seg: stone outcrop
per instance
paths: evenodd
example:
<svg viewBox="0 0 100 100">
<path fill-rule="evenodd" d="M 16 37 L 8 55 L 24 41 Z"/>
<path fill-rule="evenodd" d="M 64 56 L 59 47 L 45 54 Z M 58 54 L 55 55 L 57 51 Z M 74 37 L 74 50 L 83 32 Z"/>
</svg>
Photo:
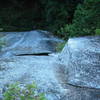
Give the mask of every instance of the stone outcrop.
<svg viewBox="0 0 100 100">
<path fill-rule="evenodd" d="M 100 100 L 100 67 L 100 36 L 87 36 L 89 37 L 85 37 L 71 38 L 69 39 L 60 55 L 59 54 L 59 59 L 64 67 L 60 67 L 60 75 L 58 76 L 62 76 L 61 79 L 63 79 L 62 82 L 65 83 L 67 88 L 68 88 L 68 84 L 69 85 L 73 87 L 70 89 L 73 93 L 76 93 L 72 95 L 74 96 L 68 99 L 69 100 Z M 77 98 L 79 97 L 80 99 Z M 64 71 L 61 71 L 62 70 Z"/>
<path fill-rule="evenodd" d="M 45 53 L 49 54 L 50 53 L 55 52 L 55 47 L 56 43 L 61 41 L 62 40 L 53 37 L 52 34 L 46 31 L 31 31 L 27 32 L 4 32 L 0 33 L 2 35 L 3 35 L 1 39 L 5 42 L 5 46 L 0 50 L 2 51 L 1 54 L 4 54 L 5 52 L 5 56 L 19 55 L 22 54 L 20 55 L 31 54 L 38 54 Z"/>
<path fill-rule="evenodd" d="M 49 100 L 59 100 L 61 94 L 64 95 L 59 91 L 61 91 L 60 86 L 54 74 L 54 68 L 57 56 L 54 54 L 49 55 L 49 53 L 54 53 L 56 47 L 54 46 L 58 43 L 63 41 L 62 40 L 52 36 L 53 35 L 49 33 L 44 31 L 32 31 L 28 32 L 14 32 L 0 33 L 3 34 L 1 40 L 5 41 L 6 43 L 6 45 L 1 49 L 0 62 L 0 100 L 2 100 L 3 96 L 3 90 L 6 90 L 6 86 L 9 84 L 19 81 L 22 85 L 31 83 L 34 81 L 37 85 L 40 91 L 46 94 L 46 98 Z"/>
<path fill-rule="evenodd" d="M 100 38 L 99 36 L 95 37 L 96 36 L 92 36 L 88 37 L 74 38 L 69 39 L 64 49 L 63 50 L 61 55 L 60 58 L 66 66 L 67 73 L 66 77 L 68 82 L 74 85 L 76 85 L 84 87 L 95 88 L 100 89 Z"/>
<path fill-rule="evenodd" d="M 55 40 L 57 39 L 51 36 L 53 35 L 48 35 L 47 33 L 43 32 L 38 33 L 37 31 L 32 31 L 28 33 L 9 33 L 5 33 L 3 39 L 6 39 L 7 43 L 10 44 L 2 48 L 2 56 L 0 56 L 0 98 L 3 98 L 2 93 L 3 95 L 3 91 L 8 84 L 13 83 L 19 81 L 22 85 L 25 84 L 31 83 L 34 81 L 37 85 L 40 91 L 40 92 L 44 92 L 47 99 L 48 100 L 100 100 L 100 37 L 91 37 L 87 37 L 73 38 L 69 39 L 64 48 L 60 54 L 55 54 L 55 53 L 48 55 L 35 55 L 29 56 L 29 54 L 42 54 L 54 52 L 55 47 L 54 45 L 58 42 L 62 42 L 59 40 Z M 12 55 L 14 56 L 7 56 L 7 53 Z M 36 46 L 36 48 L 34 43 L 35 43 L 37 40 Z M 29 46 L 32 49 L 28 50 Z M 48 40 L 49 42 L 51 44 L 48 44 Z M 33 34 L 35 34 L 35 38 Z M 15 39 L 14 41 L 14 37 L 16 37 Z M 38 48 L 38 46 L 40 47 L 42 48 Z"/>
<path fill-rule="evenodd" d="M 54 62 L 56 58 L 52 56 L 14 56 L 9 58 L 3 58 L 5 59 L 1 58 L 0 61 L 0 90 L 2 89 L 4 90 L 7 85 L 12 83 L 15 82 L 19 82 L 23 85 L 24 84 L 29 84 L 35 82 L 37 85 L 41 93 L 42 92 L 46 94 L 46 96 L 47 100 L 60 100 L 60 95 L 62 95 L 64 94 L 60 91 L 64 89 L 60 89 L 60 84 L 58 82 L 56 76 L 55 78 L 54 68 L 55 64 Z M 2 94 L 1 92 L 0 94 Z"/>
</svg>

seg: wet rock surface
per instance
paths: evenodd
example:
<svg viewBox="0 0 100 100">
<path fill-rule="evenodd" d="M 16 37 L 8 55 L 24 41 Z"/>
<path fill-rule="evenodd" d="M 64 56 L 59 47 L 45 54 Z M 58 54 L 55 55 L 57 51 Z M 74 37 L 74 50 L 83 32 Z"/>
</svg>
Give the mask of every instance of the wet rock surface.
<svg viewBox="0 0 100 100">
<path fill-rule="evenodd" d="M 16 82 L 18 81 L 22 84 L 23 84 L 27 83 L 25 84 L 32 83 L 34 80 L 35 82 L 38 86 L 40 89 L 41 87 L 41 91 L 43 91 L 48 94 L 53 95 L 54 95 L 53 92 L 57 93 L 56 92 L 60 89 L 59 88 L 56 84 L 57 84 L 57 81 L 54 75 L 53 71 L 53 67 L 52 63 L 53 64 L 52 60 L 54 60 L 54 58 L 45 56 L 28 56 L 24 57 L 20 56 L 21 57 L 13 57 L 9 59 L 3 59 L 0 61 L 0 65 L 5 67 L 6 70 L 4 70 L 0 71 L 0 86 L 1 88 L 6 85 L 10 83 Z M 53 100 L 60 100 L 58 99 L 50 99 Z"/>
<path fill-rule="evenodd" d="M 63 92 L 64 96 L 63 94 L 61 100 L 100 100 L 100 89 L 92 88 L 90 88 L 82 86 L 74 85 L 71 83 L 69 83 L 66 77 L 67 73 L 66 74 L 66 69 L 65 65 L 60 64 L 56 64 L 57 67 L 54 68 L 56 68 L 56 72 L 55 75 L 58 81 L 58 83 L 60 83 L 62 88 L 66 91 Z"/>
<path fill-rule="evenodd" d="M 94 88 L 100 89 L 100 36 L 89 36 L 91 37 L 75 38 L 69 39 L 68 42 L 63 50 L 61 55 L 60 58 L 65 65 L 66 67 L 66 78 L 68 83 L 79 86 L 83 87 Z"/>
<path fill-rule="evenodd" d="M 56 43 L 61 41 L 62 40 L 53 37 L 52 34 L 46 31 L 31 31 L 27 32 L 10 32 L 0 33 L 2 36 L 2 38 L 1 38 L 5 43 L 4 47 L 0 50 L 2 51 L 1 54 L 2 55 L 3 53 L 3 56 L 10 56 L 14 55 L 27 54 L 33 54 L 44 53 L 48 53 L 48 54 L 53 52 L 55 51 L 55 47 Z"/>
<path fill-rule="evenodd" d="M 61 53 L 62 54 L 54 53 L 50 54 L 46 51 L 48 51 L 47 46 L 44 49 L 42 47 L 41 52 L 36 53 L 33 53 L 33 51 L 30 52 L 25 49 L 24 48 L 22 52 L 22 49 L 10 49 L 8 48 L 12 46 L 11 45 L 2 49 L 3 52 L 3 50 L 7 51 L 6 50 L 8 51 L 1 54 L 6 56 L 0 56 L 0 100 L 2 100 L 3 96 L 4 95 L 2 95 L 7 85 L 12 83 L 15 82 L 20 82 L 20 84 L 26 84 L 31 83 L 34 81 L 37 85 L 40 90 L 40 91 L 44 92 L 47 99 L 48 100 L 100 100 L 100 90 L 98 87 L 100 86 L 99 81 L 100 83 L 99 76 L 100 66 L 94 67 L 93 64 L 90 66 L 82 66 L 85 64 L 89 65 L 86 61 L 91 61 L 89 62 L 90 64 L 93 60 L 94 62 L 94 66 L 96 64 L 95 62 L 98 62 L 98 65 L 99 65 L 99 60 L 98 56 L 100 55 L 95 56 L 95 58 L 92 57 L 91 60 L 88 56 L 88 53 L 86 53 L 85 62 L 83 59 L 82 57 L 83 57 L 84 51 L 87 51 L 92 50 L 90 51 L 94 53 L 99 53 L 99 46 L 100 48 L 99 41 L 99 37 L 92 38 L 91 37 L 87 37 L 85 38 L 76 38 L 70 39 Z M 77 74 L 81 75 L 80 73 L 84 70 L 85 74 L 83 73 L 78 79 L 81 79 L 76 82 L 74 82 L 75 78 L 77 77 L 73 76 Z M 7 54 L 5 54 L 10 52 L 13 51 L 13 52 L 17 51 L 17 56 L 15 55 L 11 56 L 7 56 Z M 58 42 L 59 41 L 54 38 L 48 38 L 53 41 L 53 45 L 54 44 Z M 92 41 L 96 40 L 95 44 L 92 43 L 92 46 L 91 43 L 91 38 L 92 40 Z M 27 45 L 26 40 L 29 41 L 29 38 L 27 34 L 28 40 L 26 37 L 25 43 Z M 80 58 L 78 57 L 82 58 L 82 60 L 80 60 L 80 63 L 76 60 Z M 78 63 L 78 66 L 74 65 L 74 61 Z M 12 40 L 17 42 L 21 39 L 17 40 Z M 95 74 L 91 73 L 93 72 L 94 69 L 94 72 L 97 71 Z M 20 44 L 19 44 L 15 47 L 17 48 Z M 51 53 L 51 50 L 53 53 L 52 49 L 49 49 Z M 31 41 L 32 43 L 34 46 L 34 42 Z M 37 48 L 35 48 L 34 51 L 36 50 L 37 52 Z M 78 44 L 82 45 L 80 46 L 76 45 Z M 90 54 L 89 52 L 89 56 L 93 56 Z M 72 59 L 74 56 L 75 60 Z M 13 39 L 10 38 L 9 41 Z M 79 54 L 83 55 L 81 57 Z M 89 69 L 91 71 L 88 71 L 88 67 Z M 93 78 L 94 74 L 96 76 Z M 48 46 L 52 46 L 52 45 L 48 45 Z M 53 48 L 55 48 L 54 45 L 53 46 Z M 40 38 L 43 39 L 44 41 L 44 38 Z M 95 80 L 95 83 L 93 83 L 94 81 Z M 94 46 L 98 45 L 97 46 L 97 47 Z M 73 66 L 71 65 L 72 63 L 73 65 Z M 41 33 L 44 34 L 46 33 Z M 84 49 L 83 47 L 84 44 Z M 92 77 L 93 79 L 90 78 Z M 98 80 L 95 79 L 97 79 L 98 77 Z M 88 40 L 88 44 L 87 42 Z M 27 51 L 27 55 L 26 53 Z"/>
</svg>

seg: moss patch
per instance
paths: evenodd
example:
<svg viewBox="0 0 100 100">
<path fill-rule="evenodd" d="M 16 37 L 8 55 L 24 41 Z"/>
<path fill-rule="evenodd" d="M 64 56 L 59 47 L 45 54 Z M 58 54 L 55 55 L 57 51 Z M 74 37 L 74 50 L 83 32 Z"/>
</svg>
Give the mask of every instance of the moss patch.
<svg viewBox="0 0 100 100">
<path fill-rule="evenodd" d="M 56 48 L 56 52 L 61 52 L 64 47 L 66 43 L 66 40 L 65 42 L 59 43 L 57 44 Z"/>
</svg>

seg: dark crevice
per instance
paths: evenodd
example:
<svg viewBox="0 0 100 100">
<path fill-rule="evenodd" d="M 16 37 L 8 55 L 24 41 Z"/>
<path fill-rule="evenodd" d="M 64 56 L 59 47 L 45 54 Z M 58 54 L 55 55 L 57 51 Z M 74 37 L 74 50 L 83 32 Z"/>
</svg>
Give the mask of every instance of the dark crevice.
<svg viewBox="0 0 100 100">
<path fill-rule="evenodd" d="M 49 56 L 49 53 L 38 53 L 34 54 L 19 54 L 15 56 Z"/>
<path fill-rule="evenodd" d="M 98 88 L 85 86 L 77 85 L 78 84 L 75 85 L 67 82 L 66 85 L 67 87 L 67 85 L 72 86 L 76 88 L 89 89 L 93 90 L 100 91 L 100 89 Z"/>
</svg>

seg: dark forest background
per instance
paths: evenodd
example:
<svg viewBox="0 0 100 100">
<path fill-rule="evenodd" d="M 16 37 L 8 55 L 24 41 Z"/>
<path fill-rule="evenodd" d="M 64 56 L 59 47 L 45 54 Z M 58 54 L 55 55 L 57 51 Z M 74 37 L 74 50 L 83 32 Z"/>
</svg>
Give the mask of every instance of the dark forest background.
<svg viewBox="0 0 100 100">
<path fill-rule="evenodd" d="M 26 31 L 36 29 L 46 30 L 52 32 L 56 35 L 64 38 L 65 39 L 69 38 L 67 37 L 79 36 L 100 34 L 100 0 L 1 0 L 0 3 L 0 31 Z"/>
</svg>

